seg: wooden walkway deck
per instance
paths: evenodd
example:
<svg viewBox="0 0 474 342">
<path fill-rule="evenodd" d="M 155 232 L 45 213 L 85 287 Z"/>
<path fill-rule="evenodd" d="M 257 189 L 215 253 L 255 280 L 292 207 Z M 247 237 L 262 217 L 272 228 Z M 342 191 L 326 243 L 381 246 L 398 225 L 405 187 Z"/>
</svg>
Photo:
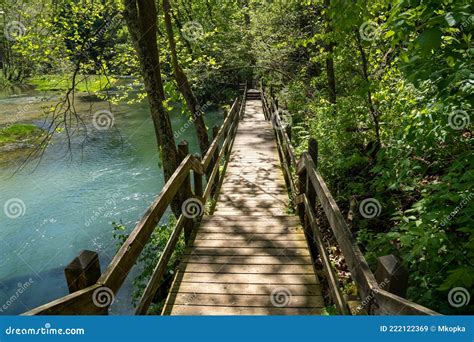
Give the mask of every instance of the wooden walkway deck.
<svg viewBox="0 0 474 342">
<path fill-rule="evenodd" d="M 186 251 L 182 264 L 174 281 L 163 311 L 164 315 L 304 315 L 319 314 L 324 303 L 318 278 L 315 274 L 304 233 L 296 216 L 286 215 L 288 196 L 278 155 L 275 137 L 270 122 L 265 120 L 261 102 L 253 92 L 246 103 L 244 119 L 240 122 L 228 167 L 223 181 L 214 215 L 204 217 L 191 245 Z"/>
</svg>

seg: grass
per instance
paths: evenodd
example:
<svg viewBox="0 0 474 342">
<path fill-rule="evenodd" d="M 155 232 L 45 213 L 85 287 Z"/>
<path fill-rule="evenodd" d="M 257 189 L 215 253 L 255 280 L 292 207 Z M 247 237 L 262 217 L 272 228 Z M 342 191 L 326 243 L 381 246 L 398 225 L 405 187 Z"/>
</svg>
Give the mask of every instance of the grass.
<svg viewBox="0 0 474 342">
<path fill-rule="evenodd" d="M 71 85 L 71 75 L 44 75 L 40 76 L 34 77 L 27 82 L 36 87 L 37 90 L 42 91 L 63 91 L 68 89 Z M 108 86 L 106 76 L 96 75 L 78 75 L 77 78 L 76 90 L 82 92 L 98 92 L 103 91 L 113 86 L 117 82 L 117 78 L 109 77 L 110 84 Z"/>
<path fill-rule="evenodd" d="M 0 145 L 10 143 L 14 143 L 24 141 L 28 141 L 36 138 L 45 132 L 44 130 L 34 125 L 28 124 L 16 124 L 0 129 Z"/>
</svg>

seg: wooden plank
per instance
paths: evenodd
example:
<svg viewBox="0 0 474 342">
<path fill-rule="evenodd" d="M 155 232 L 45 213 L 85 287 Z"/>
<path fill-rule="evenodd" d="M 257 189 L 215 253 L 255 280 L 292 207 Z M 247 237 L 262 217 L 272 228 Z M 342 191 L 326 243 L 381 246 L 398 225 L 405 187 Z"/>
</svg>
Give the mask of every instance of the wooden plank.
<svg viewBox="0 0 474 342">
<path fill-rule="evenodd" d="M 204 247 L 191 247 L 186 250 L 186 254 L 206 255 L 229 256 L 245 256 L 249 255 L 258 256 L 283 256 L 287 257 L 306 256 L 310 256 L 309 252 L 307 248 L 294 248 L 290 249 L 272 248 L 252 248 L 244 247 L 230 248 L 226 247 L 224 248 Z"/>
<path fill-rule="evenodd" d="M 224 184 L 233 183 L 239 183 L 244 181 L 261 184 L 269 184 L 273 185 L 276 184 L 280 184 L 284 185 L 284 179 L 282 173 L 276 173 L 272 174 L 268 173 L 262 173 L 236 174 L 227 174 L 224 180 Z"/>
<path fill-rule="evenodd" d="M 266 208 L 274 206 L 282 207 L 286 207 L 286 202 L 283 200 L 286 198 L 280 199 L 275 196 L 267 195 L 267 197 L 262 197 L 266 194 L 262 194 L 264 195 L 259 196 L 259 199 L 254 199 L 248 200 L 244 197 L 231 197 L 233 198 L 225 197 L 219 197 L 218 203 L 224 206 L 231 206 L 240 207 L 238 206 L 247 207 L 262 208 Z"/>
<path fill-rule="evenodd" d="M 229 183 L 231 184 L 222 184 L 221 191 L 229 193 L 230 192 L 235 192 L 239 191 L 243 195 L 267 194 L 277 194 L 286 193 L 286 190 L 284 186 L 269 185 L 269 184 L 262 186 L 263 185 L 252 184 L 246 183 L 248 184 L 235 184 Z"/>
<path fill-rule="evenodd" d="M 243 247 L 250 248 L 275 248 L 280 249 L 303 248 L 307 248 L 306 241 L 290 240 L 278 240 L 274 241 L 270 240 L 253 240 L 249 241 L 229 240 L 195 240 L 193 246 L 194 247 L 221 248 L 239 248 Z"/>
<path fill-rule="evenodd" d="M 246 199 L 244 203 L 251 203 L 252 205 L 260 203 L 260 201 L 274 201 L 283 203 L 287 203 L 289 199 L 287 193 L 283 192 L 275 194 L 270 194 L 262 192 L 258 194 L 252 195 L 251 199 Z M 237 194 L 221 194 L 218 198 L 218 202 L 233 202 L 244 201 L 242 194 Z"/>
<path fill-rule="evenodd" d="M 212 283 L 229 283 L 234 284 L 238 283 L 245 284 L 279 284 L 283 285 L 288 284 L 302 284 L 315 285 L 319 284 L 319 281 L 314 273 L 312 274 L 238 274 L 212 273 L 201 273 L 185 272 L 182 277 L 181 281 L 189 282 Z"/>
<path fill-rule="evenodd" d="M 266 226 L 259 226 L 255 225 L 249 226 L 220 226 L 217 224 L 213 224 L 212 226 L 208 224 L 204 227 L 200 227 L 198 231 L 200 235 L 201 234 L 211 233 L 234 234 L 264 234 L 268 233 L 288 235 L 292 233 L 302 233 L 303 229 L 300 227 L 283 227 L 278 225 L 274 225 L 270 224 Z M 255 217 L 258 218 L 258 216 Z"/>
<path fill-rule="evenodd" d="M 202 283 L 181 282 L 179 286 L 172 289 L 171 292 L 176 293 L 196 293 L 219 294 L 248 295 L 267 295 L 272 293 L 272 291 L 281 287 L 281 285 L 263 284 L 230 284 L 210 283 L 203 287 Z M 289 290 L 292 295 L 310 296 L 312 295 L 321 296 L 321 285 L 300 285 L 288 284 L 284 286 Z"/>
<path fill-rule="evenodd" d="M 165 315 L 217 315 L 221 316 L 226 315 L 231 315 L 233 316 L 238 315 L 321 315 L 321 308 L 282 308 L 270 307 L 266 308 L 252 307 L 227 307 L 205 306 L 176 305 L 165 309 L 163 313 Z"/>
<path fill-rule="evenodd" d="M 285 257 L 281 258 L 277 256 L 220 256 L 212 255 L 214 256 L 198 255 L 185 255 L 183 258 L 183 262 L 187 262 L 209 264 L 215 263 L 216 264 L 238 264 L 243 265 L 247 264 L 266 265 L 277 265 L 283 262 L 286 264 L 309 265 L 312 265 L 312 261 L 310 256 L 300 256 L 292 258 Z"/>
<path fill-rule="evenodd" d="M 303 232 L 291 234 L 285 233 L 253 233 L 241 234 L 233 232 L 227 233 L 203 232 L 199 232 L 196 236 L 196 240 L 234 240 L 243 242 L 252 240 L 255 241 L 268 240 L 272 241 L 285 240 L 292 240 L 305 241 L 305 236 Z"/>
<path fill-rule="evenodd" d="M 273 304 L 275 300 L 270 293 L 263 295 L 252 295 L 238 296 L 231 294 L 211 294 L 189 293 L 172 293 L 170 296 L 170 301 L 175 305 L 209 306 L 234 307 L 268 307 L 266 308 L 277 307 Z M 322 296 L 306 296 L 294 295 L 288 290 L 284 305 L 285 308 L 320 308 L 324 307 L 324 301 Z"/>
<path fill-rule="evenodd" d="M 191 261 L 181 266 L 181 270 L 187 272 L 199 273 L 244 274 L 296 274 L 315 274 L 312 265 L 285 264 L 282 262 L 278 264 L 264 265 L 250 265 L 228 264 L 212 264 L 192 263 Z"/>
<path fill-rule="evenodd" d="M 235 224 L 248 223 L 248 221 L 256 222 L 271 223 L 280 223 L 284 225 L 301 225 L 298 217 L 295 216 L 279 215 L 276 216 L 264 216 L 256 218 L 245 216 L 237 217 L 233 217 L 228 219 L 224 217 L 206 216 L 202 217 L 202 224 L 205 225 L 206 223 L 219 221 L 219 222 L 224 224 L 226 223 Z"/>
<path fill-rule="evenodd" d="M 230 216 L 234 215 L 235 216 L 239 216 L 244 214 L 247 215 L 251 216 L 272 215 L 279 215 L 284 213 L 285 212 L 285 208 L 275 208 L 266 210 L 262 209 L 263 210 L 242 209 L 226 208 L 221 208 L 219 205 L 214 213 L 214 215 Z"/>
</svg>

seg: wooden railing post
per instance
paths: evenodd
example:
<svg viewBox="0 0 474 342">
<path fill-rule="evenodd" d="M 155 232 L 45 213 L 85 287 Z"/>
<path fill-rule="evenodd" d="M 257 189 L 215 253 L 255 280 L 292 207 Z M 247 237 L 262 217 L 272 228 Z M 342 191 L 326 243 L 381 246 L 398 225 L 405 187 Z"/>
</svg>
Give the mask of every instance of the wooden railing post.
<svg viewBox="0 0 474 342">
<path fill-rule="evenodd" d="M 303 167 L 301 171 L 298 172 L 298 180 L 297 189 L 299 194 L 305 194 L 306 190 L 307 176 L 307 171 L 305 165 L 306 153 L 302 153 L 299 163 L 303 163 Z M 301 223 L 305 221 L 305 207 L 304 203 L 299 203 L 297 208 Z"/>
<path fill-rule="evenodd" d="M 233 119 L 232 117 L 232 121 L 226 133 L 223 138 L 224 142 L 228 136 L 232 136 L 234 134 L 236 127 L 236 122 L 235 118 L 238 118 L 239 114 L 239 112 L 235 112 L 237 113 L 233 113 L 234 117 Z M 224 158 L 228 155 L 230 146 L 230 144 L 228 144 L 224 149 Z"/>
<path fill-rule="evenodd" d="M 318 165 L 318 141 L 313 138 L 312 137 L 309 141 L 308 148 L 308 152 L 312 159 L 317 169 Z"/>
<path fill-rule="evenodd" d="M 194 195 L 197 197 L 202 198 L 204 190 L 203 183 L 203 176 L 200 174 L 194 171 L 193 173 L 194 189 Z M 201 156 L 197 155 L 196 154 L 196 158 L 199 160 L 201 160 Z"/>
<path fill-rule="evenodd" d="M 219 147 L 218 145 L 214 152 L 213 163 L 212 161 L 213 168 L 215 167 L 219 168 L 219 165 L 215 165 L 219 163 Z M 213 196 L 217 190 L 220 180 L 220 172 L 218 169 L 213 186 L 212 195 Z M 216 139 L 218 135 L 219 131 L 219 126 L 215 125 L 212 132 L 213 134 L 213 139 Z"/>
<path fill-rule="evenodd" d="M 375 273 L 375 277 L 380 288 L 384 290 L 397 295 L 401 297 L 405 298 L 408 286 L 408 274 L 407 270 L 403 267 L 401 263 L 393 254 L 384 256 L 378 258 L 378 265 Z"/>
<path fill-rule="evenodd" d="M 96 252 L 85 250 L 69 264 L 65 267 L 65 275 L 69 291 L 71 293 L 84 289 L 95 284 L 101 275 L 100 265 L 98 255 Z"/>
<path fill-rule="evenodd" d="M 311 170 L 306 170 L 306 187 L 305 192 L 308 199 L 308 204 L 309 202 L 310 209 L 316 212 L 316 191 L 311 181 L 309 175 Z M 318 148 L 317 147 L 317 141 L 311 137 L 308 144 L 308 150 L 307 155 L 308 159 L 313 160 L 315 166 L 316 164 L 313 158 L 317 159 Z M 319 256 L 319 252 L 316 247 L 314 242 L 310 245 L 310 249 L 314 259 L 315 259 Z M 307 229 L 307 236 L 309 241 L 315 242 L 315 238 L 312 229 Z M 309 166 L 314 164 L 312 163 L 307 163 L 307 167 L 311 167 Z"/>
<path fill-rule="evenodd" d="M 313 210 L 315 209 L 316 201 L 316 193 L 314 187 L 309 179 L 310 178 L 307 178 L 306 183 L 306 194 L 308 198 L 309 202 L 310 205 Z M 316 140 L 312 138 L 309 140 L 308 147 L 308 154 L 311 158 L 313 161 L 315 166 L 317 165 L 318 151 L 318 144 Z M 309 175 L 307 172 L 307 177 L 309 177 Z"/>
<path fill-rule="evenodd" d="M 192 196 L 191 181 L 189 173 L 183 182 L 180 193 L 182 206 L 186 200 L 191 198 Z M 188 156 L 189 152 L 189 147 L 188 142 L 184 140 L 178 144 L 178 156 L 180 163 Z M 194 225 L 194 221 L 189 218 L 185 218 L 184 227 L 184 231 L 185 241 L 187 245 L 189 243 Z"/>
<path fill-rule="evenodd" d="M 285 130 L 289 140 L 291 143 L 292 135 L 291 125 L 288 125 Z"/>
</svg>

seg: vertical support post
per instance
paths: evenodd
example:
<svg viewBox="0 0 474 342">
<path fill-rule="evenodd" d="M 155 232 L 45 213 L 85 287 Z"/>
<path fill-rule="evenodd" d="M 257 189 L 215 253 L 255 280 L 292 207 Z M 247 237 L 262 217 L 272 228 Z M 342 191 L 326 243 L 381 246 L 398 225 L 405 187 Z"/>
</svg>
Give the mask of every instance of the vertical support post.
<svg viewBox="0 0 474 342">
<path fill-rule="evenodd" d="M 220 174 L 219 167 L 220 167 L 218 158 L 219 154 L 219 147 L 218 145 L 214 152 L 213 163 L 213 168 L 216 167 L 217 171 L 212 190 L 212 195 L 214 195 L 217 190 L 218 185 L 220 181 Z M 212 132 L 213 134 L 213 140 L 217 138 L 219 131 L 219 126 L 215 125 Z"/>
<path fill-rule="evenodd" d="M 291 142 L 292 136 L 292 134 L 291 125 L 288 125 L 285 129 L 285 131 L 287 135 L 290 142 Z"/>
<path fill-rule="evenodd" d="M 317 169 L 318 165 L 318 141 L 313 138 L 312 137 L 309 141 L 308 148 L 308 152 L 312 159 Z"/>
<path fill-rule="evenodd" d="M 374 274 L 380 288 L 404 298 L 405 298 L 408 286 L 408 274 L 407 270 L 403 267 L 401 263 L 393 254 L 384 256 L 378 258 L 378 265 L 375 274 Z"/>
<path fill-rule="evenodd" d="M 204 190 L 203 183 L 203 176 L 196 172 L 193 173 L 194 189 L 194 195 L 197 197 L 202 198 Z M 196 155 L 197 160 L 201 160 L 202 159 L 200 155 Z"/>
<path fill-rule="evenodd" d="M 315 209 L 316 201 L 316 193 L 314 187 L 311 182 L 309 178 L 309 175 L 307 175 L 306 186 L 306 194 L 307 196 L 312 209 Z M 311 158 L 313 161 L 315 166 L 317 165 L 318 149 L 318 145 L 316 140 L 312 138 L 309 140 L 308 149 L 308 154 Z"/>
<path fill-rule="evenodd" d="M 307 170 L 306 179 L 306 195 L 308 199 L 309 205 L 312 210 L 316 211 L 316 192 L 314 187 L 309 177 L 310 170 Z M 313 161 L 315 166 L 317 162 L 317 155 L 318 151 L 317 142 L 315 139 L 311 138 L 309 141 L 308 147 L 307 158 Z M 314 243 L 312 243 L 310 248 L 314 259 L 320 255 Z M 310 227 L 307 232 L 309 240 L 314 242 L 314 236 L 313 232 Z M 313 163 L 307 163 L 308 168 Z"/>
<path fill-rule="evenodd" d="M 298 185 L 298 190 L 299 194 L 304 194 L 306 193 L 307 173 L 306 166 L 298 175 L 298 179 L 299 181 L 297 187 Z M 305 222 L 305 208 L 304 203 L 300 203 L 299 205 L 298 203 L 298 213 L 301 222 Z M 301 157 L 300 162 L 301 162 L 305 163 L 306 157 L 306 153 L 304 152 Z"/>
<path fill-rule="evenodd" d="M 192 193 L 190 176 L 189 172 L 183 183 L 181 188 L 180 195 L 181 203 L 192 197 Z M 185 217 L 184 227 L 184 231 L 185 241 L 187 245 L 190 240 L 194 224 L 193 220 Z M 184 140 L 178 144 L 178 158 L 180 161 L 184 160 L 189 153 L 189 147 L 188 142 Z"/>
<path fill-rule="evenodd" d="M 100 265 L 98 255 L 95 251 L 84 250 L 70 263 L 66 267 L 64 271 L 70 294 L 71 293 L 78 291 L 95 284 L 101 275 Z"/>
</svg>

